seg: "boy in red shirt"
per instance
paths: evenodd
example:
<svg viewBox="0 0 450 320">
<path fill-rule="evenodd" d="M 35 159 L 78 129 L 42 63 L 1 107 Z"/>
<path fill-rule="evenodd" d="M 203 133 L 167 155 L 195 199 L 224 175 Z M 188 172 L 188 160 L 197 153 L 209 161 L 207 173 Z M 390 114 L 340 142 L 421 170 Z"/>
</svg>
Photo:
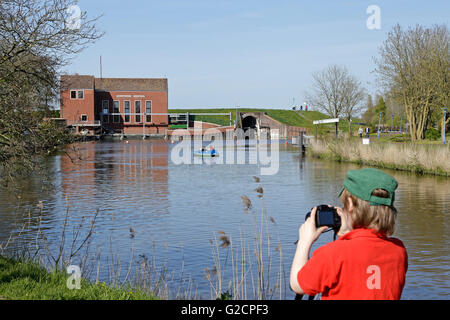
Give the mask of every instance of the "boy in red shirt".
<svg viewBox="0 0 450 320">
<path fill-rule="evenodd" d="M 377 299 L 400 299 L 404 284 L 408 265 L 406 249 L 399 239 L 388 237 L 394 233 L 396 210 L 393 204 L 398 183 L 393 177 L 377 169 L 367 168 L 359 170 L 352 170 L 348 172 L 340 195 L 344 208 L 336 208 L 341 220 L 341 227 L 338 233 L 339 239 L 316 250 L 308 261 L 311 246 L 328 227 L 316 228 L 315 223 L 316 208 L 312 210 L 311 215 L 301 227 L 299 231 L 299 239 L 291 270 L 290 279 L 291 289 L 298 294 L 306 294 L 313 296 L 322 292 L 322 299 L 362 299 L 366 300 Z"/>
</svg>

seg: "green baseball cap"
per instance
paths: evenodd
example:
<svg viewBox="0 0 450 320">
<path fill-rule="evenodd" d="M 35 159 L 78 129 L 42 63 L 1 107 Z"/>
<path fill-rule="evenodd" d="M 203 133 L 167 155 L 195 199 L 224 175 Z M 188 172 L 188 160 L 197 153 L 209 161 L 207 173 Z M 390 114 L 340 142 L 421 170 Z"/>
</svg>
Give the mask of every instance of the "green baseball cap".
<svg viewBox="0 0 450 320">
<path fill-rule="evenodd" d="M 390 206 L 393 204 L 395 197 L 395 191 L 399 183 L 391 176 L 378 169 L 370 168 L 365 168 L 358 170 L 349 170 L 346 175 L 346 179 L 344 182 L 343 187 L 339 194 L 339 197 L 345 189 L 351 194 L 360 199 L 370 202 L 370 205 L 383 205 Z M 375 189 L 383 189 L 389 193 L 389 198 L 383 198 L 371 195 Z"/>
</svg>

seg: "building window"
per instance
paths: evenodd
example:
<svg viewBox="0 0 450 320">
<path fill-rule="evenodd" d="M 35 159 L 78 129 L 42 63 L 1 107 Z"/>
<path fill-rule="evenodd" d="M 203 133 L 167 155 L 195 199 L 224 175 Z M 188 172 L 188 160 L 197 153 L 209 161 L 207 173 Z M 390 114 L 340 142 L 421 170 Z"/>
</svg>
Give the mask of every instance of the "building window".
<svg viewBox="0 0 450 320">
<path fill-rule="evenodd" d="M 103 122 L 109 123 L 109 100 L 102 100 L 102 106 L 103 118 Z"/>
<path fill-rule="evenodd" d="M 144 102 L 146 103 L 146 122 L 152 122 L 152 115 L 151 117 L 152 109 L 152 101 L 148 101 Z"/>
<path fill-rule="evenodd" d="M 78 99 L 84 99 L 84 91 L 83 90 L 79 90 L 78 93 Z"/>
<path fill-rule="evenodd" d="M 70 98 L 72 99 L 76 99 L 77 95 L 77 92 L 75 90 L 71 90 L 70 93 Z"/>
<path fill-rule="evenodd" d="M 139 115 L 137 115 L 141 113 L 141 101 L 135 101 L 135 122 L 141 122 L 141 116 Z"/>
<path fill-rule="evenodd" d="M 115 123 L 119 123 L 120 121 L 120 114 L 119 116 L 120 110 L 120 106 L 119 101 L 114 101 L 113 104 L 113 114 L 114 112 L 113 118 L 113 122 Z"/>
<path fill-rule="evenodd" d="M 82 114 L 84 115 L 81 115 L 81 121 L 83 122 L 87 122 L 88 120 L 88 116 L 86 114 Z"/>
<path fill-rule="evenodd" d="M 124 114 L 125 112 L 124 122 L 130 122 L 130 101 L 124 101 Z"/>
</svg>

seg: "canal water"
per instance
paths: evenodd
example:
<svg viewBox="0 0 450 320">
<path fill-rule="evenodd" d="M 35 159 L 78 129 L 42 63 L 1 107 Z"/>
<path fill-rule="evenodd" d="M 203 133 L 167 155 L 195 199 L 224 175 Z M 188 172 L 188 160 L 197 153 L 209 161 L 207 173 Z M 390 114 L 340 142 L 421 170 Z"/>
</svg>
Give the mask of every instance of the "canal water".
<svg viewBox="0 0 450 320">
<path fill-rule="evenodd" d="M 258 287 L 258 251 L 263 258 L 263 271 L 267 298 L 293 299 L 294 295 L 289 291 L 288 278 L 299 227 L 304 220 L 305 215 L 314 205 L 325 204 L 340 205 L 337 195 L 342 185 L 347 170 L 359 168 L 355 165 L 301 158 L 295 149 L 280 143 L 278 174 L 261 176 L 261 164 L 218 164 L 212 159 L 204 159 L 201 164 L 174 164 L 170 155 L 175 145 L 162 141 L 122 141 L 118 142 L 88 142 L 78 144 L 68 149 L 68 154 L 53 157 L 43 164 L 44 172 L 18 182 L 14 190 L 1 189 L 0 198 L 0 243 L 4 245 L 11 239 L 7 250 L 26 250 L 33 252 L 39 228 L 46 239 L 46 246 L 40 241 L 40 254 L 48 257 L 48 250 L 57 257 L 64 223 L 67 214 L 64 255 L 70 254 L 72 240 L 77 238 L 75 249 L 88 231 L 91 220 L 98 211 L 94 232 L 86 248 L 81 249 L 73 259 L 71 264 L 81 264 L 87 249 L 85 273 L 94 280 L 107 281 L 117 275 L 121 279 L 135 275 L 144 262 L 153 268 L 153 279 L 162 278 L 169 291 L 169 298 L 181 297 L 185 293 L 201 299 L 215 298 L 214 288 L 218 288 L 218 276 L 223 275 L 221 293 L 226 292 L 233 281 L 237 282 L 245 276 L 245 289 L 240 289 L 241 298 L 254 298 Z M 409 257 L 409 267 L 402 299 L 448 299 L 450 291 L 450 218 L 450 179 L 386 170 L 399 181 L 396 197 L 398 216 L 395 235 L 405 243 Z M 332 240 L 332 234 L 328 233 L 321 236 L 314 249 Z M 40 228 L 37 222 L 41 215 Z"/>
</svg>

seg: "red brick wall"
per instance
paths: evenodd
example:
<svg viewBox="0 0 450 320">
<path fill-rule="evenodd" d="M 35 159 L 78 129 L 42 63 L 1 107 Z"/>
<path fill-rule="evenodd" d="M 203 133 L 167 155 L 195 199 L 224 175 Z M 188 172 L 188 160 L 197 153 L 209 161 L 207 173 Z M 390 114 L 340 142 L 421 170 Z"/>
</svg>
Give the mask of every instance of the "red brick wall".
<svg viewBox="0 0 450 320">
<path fill-rule="evenodd" d="M 146 101 L 152 101 L 152 113 L 168 113 L 168 98 L 166 92 L 133 92 L 114 91 L 110 92 L 97 92 L 95 99 L 97 113 L 100 112 L 102 108 L 102 100 L 109 100 L 109 112 L 113 114 L 113 101 L 119 101 L 119 109 L 120 113 L 124 113 L 125 101 L 130 101 L 130 113 L 135 113 L 135 101 L 141 101 L 141 112 L 145 112 L 146 105 Z M 140 126 L 142 134 L 142 124 L 144 121 L 146 126 L 157 125 L 168 125 L 168 115 L 156 115 L 152 116 L 151 122 L 147 122 L 146 116 L 142 117 L 138 123 L 134 115 L 130 115 L 130 122 L 124 122 L 124 115 L 119 119 L 120 123 L 114 123 L 111 115 L 108 124 L 110 127 L 119 129 L 125 127 L 130 127 L 130 132 L 135 125 Z"/>
<path fill-rule="evenodd" d="M 62 90 L 61 93 L 60 117 L 69 121 L 80 121 L 82 113 L 88 115 L 88 121 L 92 121 L 95 120 L 94 109 L 94 90 L 90 89 L 91 90 L 84 89 L 84 99 L 71 99 L 70 92 L 72 90 Z M 82 89 L 73 89 L 77 91 Z"/>
<path fill-rule="evenodd" d="M 109 112 L 113 114 L 113 101 L 119 101 L 119 112 L 124 114 L 124 101 L 130 101 L 130 113 L 135 113 L 135 101 L 141 101 L 141 112 L 146 112 L 146 101 L 152 101 L 152 113 L 168 113 L 168 96 L 167 92 L 146 92 L 132 91 L 126 92 L 122 91 L 102 92 L 95 92 L 92 90 L 84 90 L 84 99 L 70 99 L 70 90 L 61 90 L 61 118 L 67 119 L 70 122 L 77 122 L 81 120 L 81 115 L 86 114 L 89 122 L 96 120 L 100 120 L 100 112 L 102 112 L 102 100 L 109 100 Z M 168 115 L 158 115 L 152 116 L 151 122 L 147 122 L 146 116 L 141 116 L 140 122 L 136 122 L 136 117 L 130 114 L 130 122 L 124 122 L 124 116 L 120 116 L 118 123 L 114 123 L 113 116 L 110 115 L 108 125 L 109 127 L 119 131 L 124 130 L 124 133 L 133 134 L 142 134 L 142 124 L 145 123 L 145 134 L 165 133 L 168 125 Z"/>
</svg>

